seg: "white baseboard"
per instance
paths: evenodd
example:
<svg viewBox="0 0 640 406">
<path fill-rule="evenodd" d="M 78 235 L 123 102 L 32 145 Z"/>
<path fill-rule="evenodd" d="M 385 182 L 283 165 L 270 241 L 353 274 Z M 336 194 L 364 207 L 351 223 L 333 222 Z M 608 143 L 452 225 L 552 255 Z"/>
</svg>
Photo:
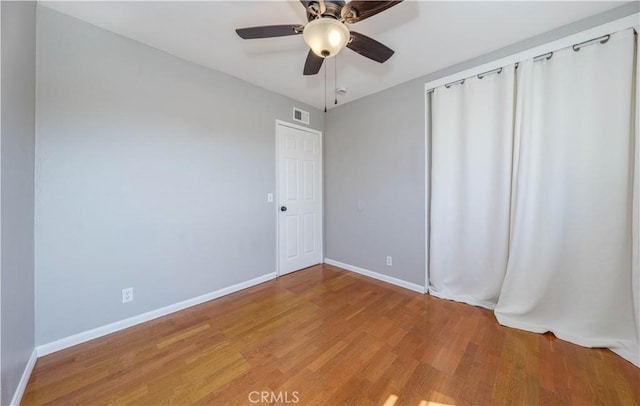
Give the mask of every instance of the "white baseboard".
<svg viewBox="0 0 640 406">
<path fill-rule="evenodd" d="M 70 336 L 45 344 L 36 347 L 38 357 L 44 356 L 112 333 L 170 314 L 244 289 L 251 287 L 276 278 L 277 274 L 274 272 L 212 292 L 145 313 L 126 319 Z"/>
<path fill-rule="evenodd" d="M 360 274 L 376 279 L 398 286 L 417 292 L 421 293 L 425 293 L 425 287 L 420 285 L 409 282 L 393 277 L 375 272 L 362 268 L 337 261 L 328 258 L 324 258 L 324 263 L 338 267 Z"/>
<path fill-rule="evenodd" d="M 34 349 L 26 365 L 13 397 L 10 403 L 10 406 L 19 406 L 21 402 L 27 385 L 34 367 L 37 360 L 37 351 L 38 350 Z"/>
</svg>

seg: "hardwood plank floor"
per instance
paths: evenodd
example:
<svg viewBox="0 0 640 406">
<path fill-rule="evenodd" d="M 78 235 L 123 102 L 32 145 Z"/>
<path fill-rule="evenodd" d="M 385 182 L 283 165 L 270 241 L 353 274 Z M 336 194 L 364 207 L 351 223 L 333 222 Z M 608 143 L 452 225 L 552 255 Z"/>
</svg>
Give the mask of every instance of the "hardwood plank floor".
<svg viewBox="0 0 640 406">
<path fill-rule="evenodd" d="M 567 405 L 572 404 L 632 405 L 640 403 L 640 370 L 608 350 L 583 348 L 557 339 L 551 334 L 541 335 L 498 326 L 491 311 L 412 292 L 324 264 L 127 329 L 38 359 L 23 399 L 23 405 L 62 404 L 225 405 L 282 403 L 308 405 L 350 405 L 519 404 Z"/>
</svg>

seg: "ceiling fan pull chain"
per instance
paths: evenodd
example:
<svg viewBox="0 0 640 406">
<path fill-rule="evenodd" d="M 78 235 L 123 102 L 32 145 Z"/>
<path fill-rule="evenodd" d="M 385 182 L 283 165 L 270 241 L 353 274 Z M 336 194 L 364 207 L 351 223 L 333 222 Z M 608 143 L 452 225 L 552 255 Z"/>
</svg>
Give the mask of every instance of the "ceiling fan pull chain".
<svg viewBox="0 0 640 406">
<path fill-rule="evenodd" d="M 327 83 L 327 79 L 326 75 L 327 65 L 329 64 L 324 64 L 324 111 L 326 114 L 327 110 L 326 104 L 326 99 L 327 91 L 326 93 Z"/>
<path fill-rule="evenodd" d="M 338 60 L 337 54 L 334 58 L 334 96 L 335 98 L 334 105 L 336 105 L 338 104 L 337 97 L 337 58 Z"/>
</svg>

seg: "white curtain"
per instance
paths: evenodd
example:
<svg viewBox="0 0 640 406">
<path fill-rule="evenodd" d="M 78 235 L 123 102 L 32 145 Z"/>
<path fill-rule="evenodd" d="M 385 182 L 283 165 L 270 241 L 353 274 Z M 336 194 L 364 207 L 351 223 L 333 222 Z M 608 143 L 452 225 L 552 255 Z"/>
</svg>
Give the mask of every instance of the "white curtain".
<svg viewBox="0 0 640 406">
<path fill-rule="evenodd" d="M 557 337 L 588 347 L 608 347 L 640 367 L 640 140 L 638 118 L 639 99 L 637 87 L 640 80 L 638 46 L 632 29 L 611 35 L 607 43 L 557 51 L 550 60 L 520 62 L 517 73 L 506 67 L 501 74 L 468 79 L 461 85 L 436 88 L 431 99 L 431 172 L 429 294 L 494 309 L 500 324 L 536 332 L 552 331 Z"/>
<path fill-rule="evenodd" d="M 431 127 L 432 140 L 431 153 L 430 252 L 429 261 L 429 293 L 439 297 L 460 301 L 493 309 L 498 299 L 508 258 L 514 92 L 514 67 L 507 67 L 501 73 L 467 79 L 464 83 L 435 89 L 432 96 Z"/>
<path fill-rule="evenodd" d="M 508 266 L 495 313 L 500 324 L 540 333 L 550 331 L 560 338 L 588 347 L 607 347 L 640 366 L 640 349 L 638 337 L 638 277 L 637 262 L 633 265 L 633 250 L 638 251 L 638 241 L 633 238 L 634 226 L 637 239 L 637 200 L 634 208 L 634 181 L 637 189 L 637 150 L 635 121 L 635 40 L 632 29 L 612 35 L 607 43 L 587 46 L 576 52 L 570 48 L 556 52 L 550 60 L 521 62 L 518 72 L 514 160 L 513 219 Z"/>
</svg>

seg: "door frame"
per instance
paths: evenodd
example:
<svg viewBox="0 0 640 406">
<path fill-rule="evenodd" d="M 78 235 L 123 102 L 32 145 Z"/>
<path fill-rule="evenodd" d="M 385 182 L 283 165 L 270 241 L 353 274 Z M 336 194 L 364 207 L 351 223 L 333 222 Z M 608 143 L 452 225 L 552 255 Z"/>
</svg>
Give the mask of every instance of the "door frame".
<svg viewBox="0 0 640 406">
<path fill-rule="evenodd" d="M 279 126 L 284 126 L 318 135 L 320 156 L 319 168 L 320 174 L 319 190 L 320 198 L 319 222 L 321 237 L 319 243 L 319 248 L 321 260 L 320 264 L 324 262 L 324 168 L 323 163 L 324 159 L 323 134 L 321 131 L 307 127 L 302 126 L 281 120 L 275 119 L 275 176 L 274 205 L 276 248 L 275 262 L 276 270 L 276 277 L 281 276 L 280 269 L 280 241 L 279 222 L 281 217 L 279 208 L 280 206 L 280 195 L 279 197 L 280 183 L 279 156 L 280 148 L 279 135 L 278 130 Z"/>
</svg>

